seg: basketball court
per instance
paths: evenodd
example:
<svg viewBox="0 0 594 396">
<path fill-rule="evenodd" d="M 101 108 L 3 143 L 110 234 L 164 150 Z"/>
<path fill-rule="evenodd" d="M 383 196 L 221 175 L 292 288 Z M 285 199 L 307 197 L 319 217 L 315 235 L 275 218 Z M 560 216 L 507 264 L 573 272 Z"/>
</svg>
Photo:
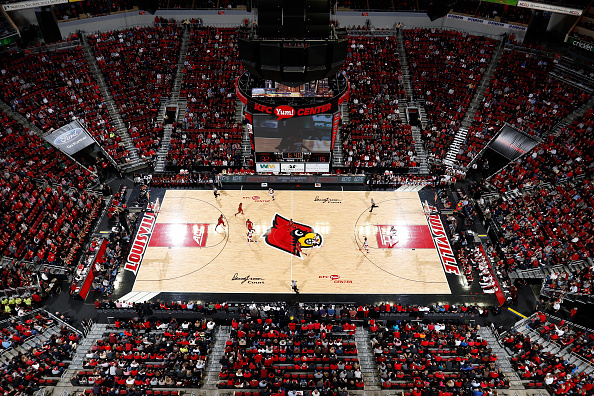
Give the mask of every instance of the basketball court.
<svg viewBox="0 0 594 396">
<path fill-rule="evenodd" d="M 333 294 L 451 294 L 450 289 L 417 192 L 307 191 L 276 191 L 274 201 L 267 190 L 251 191 L 223 191 L 216 200 L 212 192 L 201 190 L 168 190 L 165 194 L 136 276 L 132 292 L 229 293 L 291 293 L 291 279 L 297 280 L 300 293 Z M 255 241 L 248 244 L 246 222 L 248 217 L 253 224 Z M 234 216 L 241 201 L 245 214 Z M 370 213 L 371 198 L 375 200 L 377 207 Z M 368 238 L 369 252 L 364 249 L 363 238 Z M 216 224 L 222 213 L 225 227 Z M 295 244 L 302 244 L 301 252 L 295 252 Z M 292 218 L 294 226 L 288 225 Z"/>
</svg>

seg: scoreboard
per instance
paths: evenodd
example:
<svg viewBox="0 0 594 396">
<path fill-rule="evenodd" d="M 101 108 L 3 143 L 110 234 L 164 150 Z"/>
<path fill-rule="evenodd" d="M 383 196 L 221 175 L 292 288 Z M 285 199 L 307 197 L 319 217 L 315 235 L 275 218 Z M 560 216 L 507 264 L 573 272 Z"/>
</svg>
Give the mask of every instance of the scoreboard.
<svg viewBox="0 0 594 396">
<path fill-rule="evenodd" d="M 256 162 L 268 163 L 269 162 L 311 162 L 330 163 L 331 153 L 315 153 L 293 152 L 256 152 L 255 155 Z"/>
</svg>

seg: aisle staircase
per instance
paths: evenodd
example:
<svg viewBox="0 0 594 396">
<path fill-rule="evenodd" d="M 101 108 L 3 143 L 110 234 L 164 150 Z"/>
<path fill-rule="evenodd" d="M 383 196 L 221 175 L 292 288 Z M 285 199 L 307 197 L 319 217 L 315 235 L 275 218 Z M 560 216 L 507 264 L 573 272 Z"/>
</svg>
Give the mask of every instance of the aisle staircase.
<svg viewBox="0 0 594 396">
<path fill-rule="evenodd" d="M 555 125 L 545 136 L 551 135 L 555 136 L 559 134 L 562 129 L 572 124 L 576 120 L 582 116 L 590 109 L 594 107 L 594 95 L 593 97 L 573 112 L 569 114 Z"/>
<path fill-rule="evenodd" d="M 409 67 L 404 43 L 404 39 L 402 30 L 400 30 L 397 36 L 397 44 L 399 61 L 400 61 L 404 90 L 405 88 L 406 97 L 411 99 L 415 96 L 412 87 Z"/>
<path fill-rule="evenodd" d="M 348 102 L 343 102 L 340 106 L 341 117 L 342 121 L 342 125 L 340 128 L 339 126 L 336 136 L 333 150 L 332 151 L 332 163 L 333 167 L 343 167 L 345 162 L 344 149 L 342 140 L 342 126 L 349 124 L 350 122 L 350 108 Z"/>
<path fill-rule="evenodd" d="M 486 90 L 490 83 L 504 50 L 503 45 L 498 45 L 491 58 L 491 60 L 487 69 L 484 73 L 473 98 L 469 106 L 458 130 L 443 162 L 448 166 L 452 166 L 456 165 L 456 158 L 460 149 L 466 140 L 468 132 L 477 111 L 480 107 Z"/>
<path fill-rule="evenodd" d="M 479 328 L 478 333 L 481 338 L 487 341 L 488 346 L 497 357 L 497 365 L 509 383 L 510 394 L 514 391 L 519 391 L 525 389 L 520 378 L 511 364 L 510 360 L 512 357 L 499 342 L 497 338 L 489 326 Z"/>
<path fill-rule="evenodd" d="M 57 385 L 57 387 L 66 387 L 71 386 L 70 379 L 79 371 L 83 369 L 83 366 L 86 355 L 89 352 L 96 341 L 103 338 L 103 334 L 107 332 L 108 326 L 107 324 L 102 324 L 94 323 L 87 335 L 78 345 L 76 352 L 72 359 L 72 362 L 68 368 L 63 374 L 61 379 Z"/>
<path fill-rule="evenodd" d="M 377 391 L 381 390 L 381 386 L 378 375 L 377 369 L 368 331 L 365 327 L 357 326 L 355 334 L 355 340 L 357 349 L 357 353 L 360 363 L 363 380 L 365 384 L 365 391 Z"/>
<path fill-rule="evenodd" d="M 224 353 L 226 345 L 226 341 L 230 338 L 231 328 L 230 326 L 218 326 L 213 337 L 215 342 L 211 348 L 211 352 L 208 358 L 204 380 L 203 389 L 208 390 L 216 390 L 219 382 L 220 363 L 219 363 Z"/>
<path fill-rule="evenodd" d="M 183 81 L 185 64 L 190 38 L 190 30 L 186 29 L 182 38 L 178 58 L 176 73 L 173 82 L 172 90 L 169 98 L 165 98 L 161 101 L 162 105 L 157 116 L 157 122 L 163 123 L 167 105 L 176 105 L 178 109 L 177 123 L 181 123 L 185 116 L 187 105 L 187 99 L 180 99 L 181 88 Z M 167 156 L 171 139 L 172 131 L 172 124 L 164 125 L 164 131 L 156 157 L 155 172 L 159 173 L 165 170 Z"/>
<path fill-rule="evenodd" d="M 129 153 L 130 162 L 120 165 L 121 169 L 129 172 L 146 167 L 146 162 L 141 159 L 138 154 L 136 148 L 110 91 L 107 85 L 103 74 L 98 65 L 86 35 L 82 34 L 81 46 L 90 70 L 93 74 L 102 95 L 112 123 L 121 139 L 121 143 Z"/>
<path fill-rule="evenodd" d="M 427 114 L 422 101 L 413 101 L 414 95 L 404 41 L 403 33 L 401 29 L 397 36 L 397 41 L 398 55 L 401 67 L 402 77 L 402 81 L 405 92 L 408 99 L 399 100 L 399 106 L 400 116 L 406 124 L 408 121 L 407 112 L 407 107 L 414 107 L 418 109 L 419 113 L 419 119 L 423 128 L 427 125 Z M 412 170 L 413 172 L 425 175 L 429 174 L 428 156 L 424 144 L 422 137 L 422 129 L 417 126 L 413 126 L 411 131 L 415 144 L 416 157 L 419 164 L 418 169 Z"/>
<path fill-rule="evenodd" d="M 424 144 L 422 137 L 421 129 L 417 126 L 412 126 L 411 130 L 412 136 L 415 142 L 415 148 L 417 161 L 419 162 L 418 173 L 424 175 L 429 175 L 428 157 L 427 153 L 425 149 Z"/>
<path fill-rule="evenodd" d="M 529 336 L 531 341 L 542 345 L 541 353 L 550 353 L 563 358 L 563 360 L 576 366 L 575 374 L 583 372 L 590 375 L 594 373 L 594 368 L 589 361 L 572 352 L 575 345 L 571 344 L 566 346 L 555 343 L 548 340 L 541 336 L 540 332 L 530 328 L 529 325 L 520 330 L 525 334 Z M 550 317 L 556 320 L 557 323 L 561 322 L 560 318 Z"/>
</svg>

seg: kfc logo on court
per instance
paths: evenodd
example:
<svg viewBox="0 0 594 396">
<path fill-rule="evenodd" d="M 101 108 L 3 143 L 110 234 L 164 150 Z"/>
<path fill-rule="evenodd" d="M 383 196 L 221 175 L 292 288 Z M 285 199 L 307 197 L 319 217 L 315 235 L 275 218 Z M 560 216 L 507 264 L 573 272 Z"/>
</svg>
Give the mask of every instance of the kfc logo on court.
<svg viewBox="0 0 594 396">
<path fill-rule="evenodd" d="M 269 199 L 265 199 L 259 196 L 243 196 L 243 199 L 251 200 L 255 202 L 271 202 L 271 200 Z"/>
<path fill-rule="evenodd" d="M 334 283 L 353 283 L 353 281 L 351 280 L 341 280 L 339 275 L 334 274 L 332 275 L 321 275 L 317 278 L 322 279 L 328 279 Z"/>
<path fill-rule="evenodd" d="M 295 109 L 290 106 L 284 105 L 280 105 L 282 106 L 279 106 L 274 109 L 274 113 L 277 117 L 277 121 L 283 118 L 290 118 L 294 116 L 295 114 Z"/>
</svg>

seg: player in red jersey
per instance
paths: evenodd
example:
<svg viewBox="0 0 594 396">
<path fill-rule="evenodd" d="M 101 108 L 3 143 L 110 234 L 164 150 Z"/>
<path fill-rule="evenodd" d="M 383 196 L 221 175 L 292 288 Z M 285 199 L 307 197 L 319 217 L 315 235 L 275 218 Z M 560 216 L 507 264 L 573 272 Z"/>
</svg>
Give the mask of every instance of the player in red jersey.
<svg viewBox="0 0 594 396">
<path fill-rule="evenodd" d="M 298 241 L 295 246 L 295 255 L 299 256 L 300 258 L 300 254 L 307 256 L 307 254 L 302 251 L 302 247 L 300 243 Z"/>
<path fill-rule="evenodd" d="M 219 225 L 220 225 L 224 227 L 225 227 L 224 218 L 222 213 L 218 219 L 218 222 L 216 226 L 215 227 L 215 232 Z"/>
<path fill-rule="evenodd" d="M 238 207 L 238 211 L 235 215 L 236 218 L 237 214 L 241 214 L 244 215 L 243 206 L 242 208 L 242 203 L 240 202 Z"/>
<path fill-rule="evenodd" d="M 253 223 L 248 219 L 247 218 L 246 225 L 247 229 L 249 230 L 253 230 Z"/>
</svg>

